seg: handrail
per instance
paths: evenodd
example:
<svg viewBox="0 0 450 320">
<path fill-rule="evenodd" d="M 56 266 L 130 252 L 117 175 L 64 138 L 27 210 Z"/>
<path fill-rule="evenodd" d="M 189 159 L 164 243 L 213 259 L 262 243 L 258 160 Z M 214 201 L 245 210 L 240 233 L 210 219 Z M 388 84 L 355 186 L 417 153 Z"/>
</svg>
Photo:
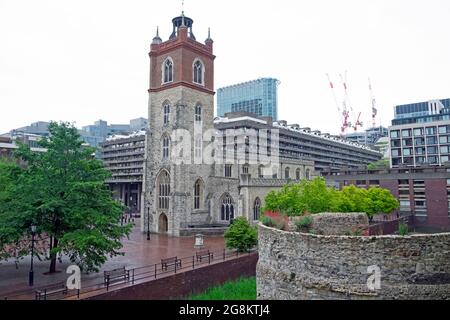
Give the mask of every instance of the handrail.
<svg viewBox="0 0 450 320">
<path fill-rule="evenodd" d="M 89 280 L 89 286 L 82 285 L 80 290 L 70 290 L 63 296 L 59 299 L 73 298 L 77 296 L 77 300 L 82 295 L 90 294 L 99 291 L 103 291 L 108 292 L 111 288 L 122 287 L 133 285 L 138 282 L 150 281 L 170 275 L 178 273 L 182 271 L 192 270 L 209 265 L 218 263 L 239 257 L 239 251 L 235 250 L 229 250 L 225 249 L 210 252 L 213 258 L 197 260 L 195 251 L 193 255 L 177 259 L 181 261 L 181 267 L 177 266 L 163 270 L 161 262 L 133 268 L 125 269 L 129 276 L 123 280 L 112 282 L 105 282 L 103 273 Z M 13 299 L 16 297 L 29 295 L 31 299 L 35 296 L 36 289 L 42 291 L 61 286 L 61 280 L 59 282 L 25 290 L 8 293 L 2 296 L 4 300 Z M 256 251 L 252 250 L 242 254 L 250 254 Z"/>
</svg>

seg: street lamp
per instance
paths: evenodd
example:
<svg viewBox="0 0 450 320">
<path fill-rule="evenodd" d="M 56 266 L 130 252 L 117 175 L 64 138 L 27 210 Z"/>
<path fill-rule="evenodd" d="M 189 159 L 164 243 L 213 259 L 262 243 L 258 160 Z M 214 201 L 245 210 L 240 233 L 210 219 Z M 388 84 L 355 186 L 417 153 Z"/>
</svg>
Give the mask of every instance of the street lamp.
<svg viewBox="0 0 450 320">
<path fill-rule="evenodd" d="M 150 240 L 150 202 L 148 202 L 147 205 L 147 240 Z"/>
<path fill-rule="evenodd" d="M 34 284 L 34 275 L 33 266 L 34 248 L 34 239 L 37 227 L 34 225 L 32 225 L 31 228 L 32 235 L 31 248 L 31 264 L 29 274 L 29 286 L 33 286 Z"/>
</svg>

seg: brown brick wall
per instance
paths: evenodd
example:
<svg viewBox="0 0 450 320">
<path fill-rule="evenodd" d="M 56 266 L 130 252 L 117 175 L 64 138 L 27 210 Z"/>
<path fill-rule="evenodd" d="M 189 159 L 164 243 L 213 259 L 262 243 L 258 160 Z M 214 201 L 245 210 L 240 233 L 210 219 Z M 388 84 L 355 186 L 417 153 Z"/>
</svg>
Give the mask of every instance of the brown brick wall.
<svg viewBox="0 0 450 320">
<path fill-rule="evenodd" d="M 258 259 L 258 253 L 253 253 L 235 259 L 216 264 L 193 270 L 188 271 L 164 278 L 151 281 L 145 283 L 108 292 L 94 297 L 88 298 L 88 300 L 158 300 L 179 299 L 184 297 L 193 293 L 200 293 L 212 286 L 219 285 L 225 282 L 243 277 L 256 276 L 256 266 Z"/>
<path fill-rule="evenodd" d="M 445 178 L 438 180 L 429 180 L 425 181 L 425 190 L 427 202 L 427 225 L 432 226 L 440 227 L 441 228 L 450 227 L 450 221 L 448 213 L 447 186 Z"/>
</svg>

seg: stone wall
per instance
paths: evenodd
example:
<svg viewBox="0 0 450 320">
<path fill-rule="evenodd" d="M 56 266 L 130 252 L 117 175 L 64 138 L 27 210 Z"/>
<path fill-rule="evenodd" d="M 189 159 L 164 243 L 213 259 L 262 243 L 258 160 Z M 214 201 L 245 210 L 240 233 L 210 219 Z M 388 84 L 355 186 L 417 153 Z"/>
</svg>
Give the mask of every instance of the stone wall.
<svg viewBox="0 0 450 320">
<path fill-rule="evenodd" d="M 354 236 L 317 235 L 277 230 L 259 224 L 259 260 L 257 266 L 257 283 L 258 299 L 281 299 L 285 300 L 306 299 L 450 299 L 450 233 L 427 235 L 359 237 Z M 369 278 L 375 273 L 367 271 L 370 266 L 377 266 L 381 273 L 381 289 L 370 290 L 367 285 Z"/>
<path fill-rule="evenodd" d="M 312 228 L 316 234 L 325 235 L 352 235 L 353 232 L 360 231 L 368 229 L 369 225 L 369 221 L 366 213 L 354 213 L 350 214 L 344 213 L 322 213 L 318 214 L 312 215 Z"/>
</svg>

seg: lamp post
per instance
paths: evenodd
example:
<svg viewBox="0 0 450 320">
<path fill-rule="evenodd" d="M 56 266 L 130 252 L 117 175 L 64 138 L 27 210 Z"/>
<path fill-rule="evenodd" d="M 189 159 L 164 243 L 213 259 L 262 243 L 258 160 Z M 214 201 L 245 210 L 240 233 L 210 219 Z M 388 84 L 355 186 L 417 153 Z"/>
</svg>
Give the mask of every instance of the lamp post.
<svg viewBox="0 0 450 320">
<path fill-rule="evenodd" d="M 151 203 L 149 202 L 147 202 L 147 240 L 150 240 L 150 207 Z"/>
<path fill-rule="evenodd" d="M 34 284 L 34 275 L 33 266 L 34 248 L 34 239 L 37 227 L 34 225 L 32 225 L 31 228 L 32 235 L 31 248 L 31 264 L 29 274 L 29 286 L 33 286 Z"/>
</svg>

